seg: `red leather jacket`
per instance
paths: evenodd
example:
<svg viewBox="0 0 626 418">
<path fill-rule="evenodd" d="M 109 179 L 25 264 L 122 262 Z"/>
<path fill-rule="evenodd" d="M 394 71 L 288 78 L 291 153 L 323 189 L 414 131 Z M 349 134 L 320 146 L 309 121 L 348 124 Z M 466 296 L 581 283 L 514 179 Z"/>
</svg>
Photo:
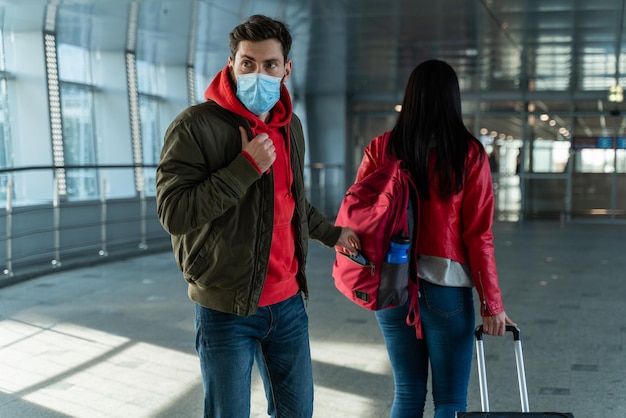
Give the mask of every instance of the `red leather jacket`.
<svg viewBox="0 0 626 418">
<path fill-rule="evenodd" d="M 430 200 L 419 199 L 419 225 L 417 253 L 450 259 L 470 266 L 472 277 L 481 302 L 481 316 L 490 316 L 504 311 L 501 292 L 499 287 L 493 242 L 492 225 L 494 206 L 493 186 L 488 158 L 479 158 L 484 151 L 480 143 L 471 141 L 466 164 L 467 173 L 462 191 L 447 199 L 441 199 L 436 191 L 438 182 L 434 173 L 435 153 L 430 154 L 429 170 L 434 180 L 430 182 Z M 384 155 L 389 136 L 389 131 L 373 139 L 365 150 L 363 158 L 357 173 L 357 181 L 373 170 L 380 162 L 380 158 Z"/>
</svg>

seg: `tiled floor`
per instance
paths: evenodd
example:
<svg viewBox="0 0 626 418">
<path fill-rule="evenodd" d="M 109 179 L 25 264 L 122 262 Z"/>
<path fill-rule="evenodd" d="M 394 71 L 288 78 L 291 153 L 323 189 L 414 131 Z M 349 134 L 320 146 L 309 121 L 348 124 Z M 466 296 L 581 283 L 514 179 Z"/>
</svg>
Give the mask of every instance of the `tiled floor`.
<svg viewBox="0 0 626 418">
<path fill-rule="evenodd" d="M 104 265 L 53 274 L 0 290 L 0 418 L 68 417 L 168 417 L 201 417 L 201 383 L 194 349 L 193 304 L 187 300 L 185 283 L 176 269 L 170 252 Z M 626 324 L 626 226 L 589 225 L 528 222 L 521 224 L 497 224 L 494 229 L 499 272 L 508 314 L 521 328 L 531 411 L 572 411 L 577 418 L 626 418 Z M 334 289 L 330 273 L 334 252 L 312 242 L 309 266 L 311 297 L 309 308 L 316 391 L 315 418 L 369 418 L 389 416 L 393 383 L 382 339 L 372 313 L 351 304 Z M 501 338 L 486 337 L 485 344 L 491 410 L 520 410 L 512 337 Z M 266 402 L 255 374 L 252 417 L 263 417 Z M 468 410 L 481 409 L 476 372 L 472 372 Z M 427 405 L 426 417 L 432 417 L 432 404 Z"/>
</svg>

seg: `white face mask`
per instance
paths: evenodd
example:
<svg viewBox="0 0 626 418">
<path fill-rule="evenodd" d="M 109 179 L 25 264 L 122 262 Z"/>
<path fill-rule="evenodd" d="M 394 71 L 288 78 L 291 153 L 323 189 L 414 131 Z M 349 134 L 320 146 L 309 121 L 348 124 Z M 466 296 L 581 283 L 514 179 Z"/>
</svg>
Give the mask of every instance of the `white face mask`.
<svg viewBox="0 0 626 418">
<path fill-rule="evenodd" d="M 250 112 L 256 115 L 262 115 L 270 111 L 280 98 L 280 90 L 282 78 L 259 73 L 244 74 L 237 75 L 236 96 Z"/>
</svg>

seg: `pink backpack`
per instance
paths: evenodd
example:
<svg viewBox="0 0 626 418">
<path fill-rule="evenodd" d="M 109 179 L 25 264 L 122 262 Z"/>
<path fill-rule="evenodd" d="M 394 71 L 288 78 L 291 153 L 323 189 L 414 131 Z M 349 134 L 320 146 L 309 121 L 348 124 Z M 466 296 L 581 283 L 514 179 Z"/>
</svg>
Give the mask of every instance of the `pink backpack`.
<svg viewBox="0 0 626 418">
<path fill-rule="evenodd" d="M 359 237 L 361 244 L 361 254 L 357 257 L 351 257 L 337 250 L 332 272 L 336 288 L 351 301 L 368 310 L 376 310 L 403 305 L 412 293 L 417 293 L 416 285 L 409 279 L 409 263 L 393 264 L 384 261 L 392 236 L 399 235 L 409 237 L 408 209 L 410 200 L 410 188 L 416 189 L 408 171 L 401 161 L 387 160 L 364 178 L 350 186 L 345 194 L 339 209 L 335 224 L 352 228 Z M 419 221 L 415 216 L 415 224 Z"/>
</svg>

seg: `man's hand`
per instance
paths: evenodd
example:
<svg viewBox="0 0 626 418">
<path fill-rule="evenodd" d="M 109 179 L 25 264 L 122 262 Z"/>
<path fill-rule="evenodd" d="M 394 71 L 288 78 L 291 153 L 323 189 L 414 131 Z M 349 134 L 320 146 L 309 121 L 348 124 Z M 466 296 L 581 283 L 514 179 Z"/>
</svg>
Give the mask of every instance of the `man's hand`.
<svg viewBox="0 0 626 418">
<path fill-rule="evenodd" d="M 358 251 L 361 247 L 359 238 L 354 231 L 350 228 L 346 227 L 342 227 L 342 230 L 339 238 L 335 246 L 337 250 L 346 253 L 354 255 L 358 254 Z"/>
<path fill-rule="evenodd" d="M 253 138 L 252 140 L 248 141 L 248 136 L 245 128 L 240 126 L 239 128 L 241 136 L 242 146 L 242 151 L 245 151 L 256 163 L 261 173 L 265 173 L 271 166 L 276 159 L 275 147 L 272 141 L 266 133 L 262 133 Z"/>
</svg>

